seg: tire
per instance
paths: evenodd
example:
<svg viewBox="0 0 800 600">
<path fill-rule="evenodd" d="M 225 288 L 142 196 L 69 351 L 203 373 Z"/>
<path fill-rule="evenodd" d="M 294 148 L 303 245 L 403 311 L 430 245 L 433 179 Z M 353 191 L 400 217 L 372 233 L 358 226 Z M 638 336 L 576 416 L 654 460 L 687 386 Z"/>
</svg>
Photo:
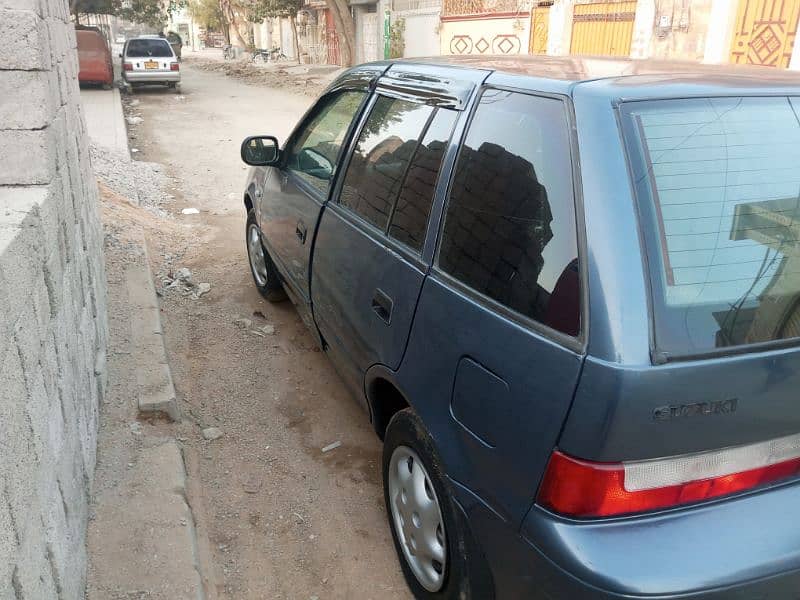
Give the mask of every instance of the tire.
<svg viewBox="0 0 800 600">
<path fill-rule="evenodd" d="M 251 274 L 257 289 L 264 298 L 271 302 L 277 302 L 285 300 L 287 296 L 284 290 L 277 270 L 272 260 L 261 242 L 259 228 L 255 218 L 255 211 L 251 208 L 248 212 L 245 234 L 246 245 Z M 260 251 L 260 256 L 254 254 Z"/>
<path fill-rule="evenodd" d="M 383 479 L 385 504 L 395 547 L 405 579 L 415 598 L 423 600 L 461 600 L 473 598 L 490 600 L 494 597 L 492 579 L 486 562 L 473 538 L 462 512 L 452 497 L 434 444 L 421 419 L 409 408 L 395 414 L 387 427 L 383 451 Z M 440 562 L 432 558 L 436 551 L 429 553 L 419 550 L 420 546 L 437 547 L 436 543 L 426 543 L 424 539 L 435 540 L 444 551 L 444 560 Z M 422 493 L 414 493 L 414 484 L 423 479 Z M 399 473 L 401 469 L 409 469 L 406 481 Z M 430 509 L 430 502 L 437 506 L 438 512 Z M 415 503 L 414 497 L 421 498 L 423 503 Z M 414 510 L 428 505 L 428 510 Z M 411 518 L 403 518 L 403 511 Z M 432 526 L 439 518 L 438 527 Z M 406 538 L 414 539 L 407 545 Z"/>
</svg>

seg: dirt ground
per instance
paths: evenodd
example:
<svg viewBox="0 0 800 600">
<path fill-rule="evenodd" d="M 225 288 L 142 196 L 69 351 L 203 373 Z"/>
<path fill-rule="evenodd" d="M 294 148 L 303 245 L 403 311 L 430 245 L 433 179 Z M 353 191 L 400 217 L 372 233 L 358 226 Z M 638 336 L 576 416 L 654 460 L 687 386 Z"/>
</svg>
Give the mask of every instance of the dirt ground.
<svg viewBox="0 0 800 600">
<path fill-rule="evenodd" d="M 185 62 L 181 95 L 159 89 L 138 91 L 126 104 L 126 114 L 140 116 L 144 121 L 128 129 L 135 158 L 164 164 L 171 183 L 167 192 L 175 198 L 162 207 L 168 214 L 166 220 L 151 220 L 145 229 L 156 285 L 183 266 L 191 270 L 194 281 L 211 283 L 211 291 L 197 300 L 176 288 L 160 290 L 167 350 L 185 422 L 172 428 L 183 446 L 189 475 L 189 502 L 196 518 L 202 568 L 210 598 L 240 599 L 317 598 L 409 598 L 393 548 L 383 502 L 380 474 L 381 446 L 365 414 L 347 392 L 324 353 L 319 351 L 290 303 L 267 304 L 254 289 L 248 269 L 243 235 L 245 218 L 241 197 L 246 172 L 239 158 L 239 141 L 247 134 L 274 134 L 283 140 L 312 99 L 295 93 L 245 84 L 218 73 L 198 70 Z M 222 430 L 222 438 L 206 442 L 200 430 L 213 426 Z M 338 440 L 342 446 L 323 454 L 321 448 Z M 181 210 L 190 207 L 199 209 L 199 214 L 183 215 Z"/>
<path fill-rule="evenodd" d="M 303 66 L 290 61 L 285 61 L 263 65 L 255 65 L 247 58 L 228 60 L 221 60 L 221 49 L 207 49 L 200 52 L 184 54 L 184 63 L 194 68 L 224 74 L 250 84 L 282 89 L 315 98 L 343 69 L 336 67 L 313 65 Z"/>
</svg>

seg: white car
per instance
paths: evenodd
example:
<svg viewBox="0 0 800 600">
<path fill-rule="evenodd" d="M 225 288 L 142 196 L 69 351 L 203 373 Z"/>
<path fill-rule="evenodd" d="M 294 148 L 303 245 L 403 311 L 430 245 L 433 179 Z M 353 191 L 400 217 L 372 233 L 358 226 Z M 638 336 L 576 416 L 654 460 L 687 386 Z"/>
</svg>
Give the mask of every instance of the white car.
<svg viewBox="0 0 800 600">
<path fill-rule="evenodd" d="M 177 90 L 181 78 L 179 61 L 168 41 L 159 37 L 143 36 L 126 40 L 122 53 L 122 77 L 131 88 L 149 84 L 161 84 Z"/>
</svg>

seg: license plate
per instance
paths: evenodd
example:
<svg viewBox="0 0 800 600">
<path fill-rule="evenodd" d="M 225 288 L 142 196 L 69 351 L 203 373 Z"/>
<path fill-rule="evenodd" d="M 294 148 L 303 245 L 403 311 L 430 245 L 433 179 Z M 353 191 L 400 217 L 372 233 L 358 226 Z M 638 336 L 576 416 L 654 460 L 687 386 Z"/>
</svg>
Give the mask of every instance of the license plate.
<svg viewBox="0 0 800 600">
<path fill-rule="evenodd" d="M 153 61 L 152 60 L 148 61 L 144 62 L 145 69 L 158 69 L 159 65 L 157 61 Z"/>
</svg>

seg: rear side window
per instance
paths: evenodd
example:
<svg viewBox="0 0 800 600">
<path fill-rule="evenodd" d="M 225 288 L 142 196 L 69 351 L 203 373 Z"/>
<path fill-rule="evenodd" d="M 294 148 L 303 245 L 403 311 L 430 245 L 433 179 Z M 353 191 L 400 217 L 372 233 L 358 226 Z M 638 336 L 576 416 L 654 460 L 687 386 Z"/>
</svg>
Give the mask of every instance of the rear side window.
<svg viewBox="0 0 800 600">
<path fill-rule="evenodd" d="M 172 57 L 173 53 L 171 48 L 167 41 L 163 39 L 135 39 L 128 42 L 126 57 L 137 58 L 155 57 L 160 58 Z"/>
<path fill-rule="evenodd" d="M 624 123 L 632 157 L 632 169 L 647 249 L 653 300 L 656 350 L 665 357 L 700 354 L 722 348 L 800 337 L 800 263 L 794 258 L 800 255 L 800 126 L 797 98 L 760 98 L 720 98 L 671 100 L 623 105 Z"/>
<path fill-rule="evenodd" d="M 561 100 L 532 96 L 500 90 L 486 90 L 482 96 L 460 153 L 448 203 L 438 258 L 438 267 L 472 289 L 522 315 L 563 333 L 576 337 L 580 328 L 580 286 L 571 158 L 566 107 Z"/>
<path fill-rule="evenodd" d="M 456 111 L 444 109 L 438 109 L 433 118 L 430 125 L 417 149 L 408 170 L 394 209 L 388 235 L 417 251 L 421 251 L 424 241 L 435 189 L 442 161 L 458 115 Z"/>
<path fill-rule="evenodd" d="M 386 230 L 392 209 L 420 139 L 435 109 L 427 105 L 386 97 L 379 96 L 360 134 L 344 180 L 339 202 L 381 230 Z"/>
</svg>

